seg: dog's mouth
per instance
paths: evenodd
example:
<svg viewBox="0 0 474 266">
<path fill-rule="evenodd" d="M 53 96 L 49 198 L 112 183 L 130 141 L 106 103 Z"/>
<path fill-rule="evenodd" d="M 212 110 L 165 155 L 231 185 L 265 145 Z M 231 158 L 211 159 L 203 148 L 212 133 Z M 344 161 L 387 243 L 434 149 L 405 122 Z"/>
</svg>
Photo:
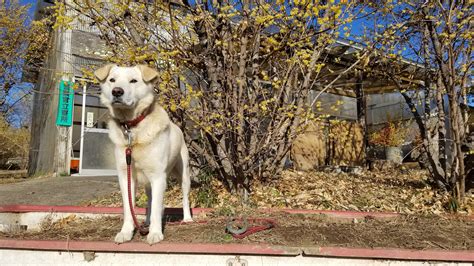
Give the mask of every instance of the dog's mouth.
<svg viewBox="0 0 474 266">
<path fill-rule="evenodd" d="M 112 104 L 117 105 L 122 105 L 126 104 L 120 99 L 116 98 L 114 98 L 112 102 Z"/>
<path fill-rule="evenodd" d="M 115 107 L 120 108 L 132 108 L 133 106 L 133 104 L 130 104 L 126 103 L 121 99 L 115 98 L 112 102 L 111 104 Z"/>
</svg>

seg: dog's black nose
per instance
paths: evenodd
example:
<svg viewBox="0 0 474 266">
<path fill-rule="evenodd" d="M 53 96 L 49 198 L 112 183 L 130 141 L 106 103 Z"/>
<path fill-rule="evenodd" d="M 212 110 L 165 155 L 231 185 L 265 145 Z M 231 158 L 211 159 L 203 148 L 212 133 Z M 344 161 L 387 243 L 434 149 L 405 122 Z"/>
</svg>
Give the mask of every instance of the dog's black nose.
<svg viewBox="0 0 474 266">
<path fill-rule="evenodd" d="M 124 90 L 123 89 L 119 87 L 116 87 L 112 89 L 112 95 L 115 97 L 119 97 L 123 95 L 124 94 Z"/>
</svg>

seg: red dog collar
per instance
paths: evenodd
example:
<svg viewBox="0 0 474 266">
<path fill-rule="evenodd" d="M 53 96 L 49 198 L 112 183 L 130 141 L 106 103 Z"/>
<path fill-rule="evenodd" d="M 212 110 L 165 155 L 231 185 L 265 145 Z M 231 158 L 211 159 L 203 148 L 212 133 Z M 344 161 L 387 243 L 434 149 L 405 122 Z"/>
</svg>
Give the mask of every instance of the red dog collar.
<svg viewBox="0 0 474 266">
<path fill-rule="evenodd" d="M 137 126 L 150 112 L 151 114 L 151 107 L 147 109 L 141 114 L 137 117 L 132 120 L 126 121 L 119 121 L 119 124 L 126 129 L 132 128 Z"/>
</svg>

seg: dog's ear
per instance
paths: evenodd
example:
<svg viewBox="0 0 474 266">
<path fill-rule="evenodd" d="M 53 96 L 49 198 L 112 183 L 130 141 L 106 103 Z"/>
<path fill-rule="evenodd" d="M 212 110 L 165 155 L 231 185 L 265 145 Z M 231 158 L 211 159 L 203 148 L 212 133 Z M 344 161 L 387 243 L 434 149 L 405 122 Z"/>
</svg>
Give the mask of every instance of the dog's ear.
<svg viewBox="0 0 474 266">
<path fill-rule="evenodd" d="M 156 78 L 157 78 L 159 73 L 156 70 L 145 65 L 139 65 L 137 66 L 140 71 L 141 71 L 143 80 L 146 82 L 149 82 Z"/>
<path fill-rule="evenodd" d="M 103 66 L 95 71 L 94 72 L 95 77 L 97 78 L 99 82 L 103 82 L 107 77 L 108 76 L 111 69 L 116 64 L 108 64 L 104 66 Z"/>
</svg>

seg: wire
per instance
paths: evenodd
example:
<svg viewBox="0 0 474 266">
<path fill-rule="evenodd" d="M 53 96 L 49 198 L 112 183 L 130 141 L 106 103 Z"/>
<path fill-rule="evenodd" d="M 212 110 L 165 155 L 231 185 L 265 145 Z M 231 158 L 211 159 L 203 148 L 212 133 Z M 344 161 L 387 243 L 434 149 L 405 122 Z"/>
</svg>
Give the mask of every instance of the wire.
<svg viewBox="0 0 474 266">
<path fill-rule="evenodd" d="M 33 89 L 31 89 L 32 92 L 45 95 L 60 95 L 60 93 L 54 92 L 44 92 Z M 96 92 L 98 93 L 88 93 L 88 95 L 97 96 L 101 95 L 100 94 L 100 92 Z M 75 92 L 80 92 L 80 90 L 72 90 Z"/>
<path fill-rule="evenodd" d="M 72 147 L 75 145 L 84 138 L 86 134 L 93 132 L 91 130 L 90 132 L 85 130 L 84 129 L 84 133 L 74 142 L 70 142 L 72 143 L 71 146 Z M 98 123 L 104 116 L 108 114 L 108 112 L 104 112 L 97 120 L 93 125 L 91 128 L 95 127 Z M 40 152 L 45 151 L 44 149 L 30 149 L 30 151 Z M 74 151 L 75 150 L 71 149 L 71 156 L 74 157 Z M 81 127 L 82 125 L 82 120 L 81 122 Z"/>
</svg>

